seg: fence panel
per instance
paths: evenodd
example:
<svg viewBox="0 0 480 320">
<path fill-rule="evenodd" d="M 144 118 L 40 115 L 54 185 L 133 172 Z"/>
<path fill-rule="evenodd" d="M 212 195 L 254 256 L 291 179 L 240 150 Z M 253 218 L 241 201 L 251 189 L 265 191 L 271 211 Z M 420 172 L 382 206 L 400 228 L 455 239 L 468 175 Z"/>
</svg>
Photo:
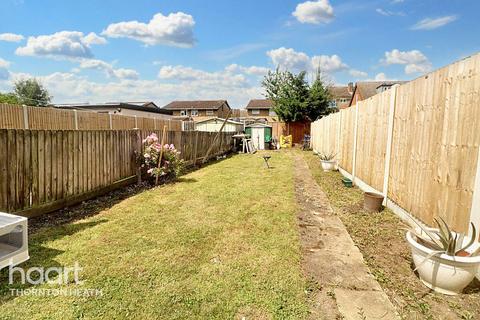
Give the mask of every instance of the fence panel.
<svg viewBox="0 0 480 320">
<path fill-rule="evenodd" d="M 175 131 L 182 131 L 182 121 L 170 119 L 128 116 L 104 113 L 100 113 L 87 111 L 79 111 L 45 107 L 36 107 L 5 104 L 0 104 L 0 129 L 27 129 L 50 130 L 111 130 L 128 130 L 132 129 L 153 130 L 162 128 L 165 124 L 168 130 Z"/>
<path fill-rule="evenodd" d="M 472 218 L 472 203 L 477 167 L 480 137 L 480 53 L 397 87 L 395 96 L 391 97 L 395 90 L 389 90 L 376 95 L 370 99 L 358 102 L 356 106 L 340 111 L 340 133 L 339 142 L 341 153 L 338 159 L 340 167 L 352 174 L 355 164 L 355 176 L 370 186 L 387 194 L 388 198 L 406 211 L 431 226 L 435 217 L 443 217 L 456 231 L 466 231 Z M 336 115 L 331 115 L 312 124 L 313 147 L 317 152 L 330 143 L 331 136 L 325 127 L 331 127 Z M 390 159 L 386 159 L 388 133 L 392 135 Z M 393 103 L 393 124 L 389 132 L 389 116 L 391 100 Z M 356 154 L 353 160 L 356 120 L 357 128 Z M 384 184 L 385 172 L 388 171 L 388 183 Z M 390 161 L 389 169 L 385 170 L 385 164 Z M 358 118 L 355 116 L 358 107 Z"/>
<path fill-rule="evenodd" d="M 404 208 L 427 223 L 432 223 L 435 217 L 440 216 L 457 229 L 465 230 L 468 226 L 477 163 L 478 149 L 480 141 L 480 98 L 479 94 L 480 80 L 480 54 L 459 62 L 399 87 L 394 122 L 389 191 L 389 197 Z"/>
<path fill-rule="evenodd" d="M 104 192 L 136 181 L 137 167 L 134 151 L 141 151 L 143 139 L 153 131 L 141 130 L 45 130 L 0 129 L 0 145 L 4 148 L 0 154 L 0 211 L 13 212 L 27 216 L 31 216 L 58 209 L 70 204 L 90 198 Z M 188 166 L 197 163 L 204 158 L 209 147 L 213 144 L 212 157 L 230 151 L 233 143 L 231 133 L 220 133 L 215 142 L 216 133 L 198 132 L 167 131 L 165 143 L 174 143 Z M 156 131 L 161 140 L 162 130 Z"/>
<path fill-rule="evenodd" d="M 377 190 L 382 191 L 383 187 L 385 166 L 385 160 L 388 130 L 388 118 L 390 106 L 391 90 L 387 90 L 368 99 L 357 103 L 358 109 L 358 121 L 355 171 L 357 176 L 363 181 Z"/>
</svg>

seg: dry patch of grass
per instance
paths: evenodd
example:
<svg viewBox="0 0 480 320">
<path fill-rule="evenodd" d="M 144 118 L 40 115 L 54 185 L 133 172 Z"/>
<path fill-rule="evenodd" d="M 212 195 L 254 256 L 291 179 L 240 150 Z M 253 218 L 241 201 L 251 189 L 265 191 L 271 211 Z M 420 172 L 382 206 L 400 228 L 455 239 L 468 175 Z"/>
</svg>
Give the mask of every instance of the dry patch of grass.
<svg viewBox="0 0 480 320">
<path fill-rule="evenodd" d="M 464 294 L 454 297 L 447 296 L 435 293 L 424 286 L 413 272 L 410 249 L 405 239 L 405 230 L 406 226 L 394 213 L 387 209 L 379 213 L 369 213 L 362 210 L 363 192 L 357 188 L 345 188 L 341 181 L 342 175 L 337 172 L 325 172 L 321 169 L 319 158 L 311 152 L 302 152 L 315 179 L 327 195 L 336 212 L 342 220 L 354 241 L 361 251 L 370 270 L 386 292 L 403 319 L 480 319 L 480 286 L 477 280 Z"/>
<path fill-rule="evenodd" d="M 79 288 L 93 288 L 104 291 L 102 297 L 78 297 L 74 296 L 42 297 L 33 296 L 11 297 L 9 288 L 27 288 L 21 284 L 7 285 L 8 270 L 0 271 L 0 319 L 70 319 L 79 318 L 120 319 L 132 318 L 155 319 L 230 319 L 243 317 L 265 319 L 301 319 L 308 315 L 307 295 L 308 285 L 301 268 L 301 257 L 296 222 L 296 205 L 294 196 L 293 163 L 291 156 L 285 153 L 275 153 L 270 162 L 274 169 L 266 170 L 261 154 L 236 156 L 184 176 L 180 182 L 144 191 L 122 201 L 94 216 L 60 225 L 50 225 L 36 231 L 30 238 L 30 260 L 21 267 L 26 268 L 34 266 L 73 266 L 76 260 L 82 266 L 81 279 L 86 282 Z M 35 289 L 58 288 L 58 285 L 34 285 Z M 60 288 L 73 289 L 78 287 L 73 282 Z"/>
</svg>

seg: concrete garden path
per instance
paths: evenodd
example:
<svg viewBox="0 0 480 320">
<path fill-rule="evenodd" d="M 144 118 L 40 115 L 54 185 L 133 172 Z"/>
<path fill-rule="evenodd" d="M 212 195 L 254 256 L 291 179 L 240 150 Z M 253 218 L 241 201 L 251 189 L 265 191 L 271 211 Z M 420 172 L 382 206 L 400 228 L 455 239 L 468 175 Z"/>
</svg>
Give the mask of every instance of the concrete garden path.
<svg viewBox="0 0 480 320">
<path fill-rule="evenodd" d="M 355 245 L 342 222 L 334 213 L 326 196 L 314 180 L 304 159 L 296 154 L 295 159 L 295 188 L 296 196 L 300 209 L 298 215 L 303 264 L 305 273 L 319 285 L 320 289 L 311 302 L 312 312 L 312 319 L 333 319 L 337 318 L 352 319 L 399 319 L 392 304 L 370 272 L 363 260 L 363 256 Z"/>
</svg>

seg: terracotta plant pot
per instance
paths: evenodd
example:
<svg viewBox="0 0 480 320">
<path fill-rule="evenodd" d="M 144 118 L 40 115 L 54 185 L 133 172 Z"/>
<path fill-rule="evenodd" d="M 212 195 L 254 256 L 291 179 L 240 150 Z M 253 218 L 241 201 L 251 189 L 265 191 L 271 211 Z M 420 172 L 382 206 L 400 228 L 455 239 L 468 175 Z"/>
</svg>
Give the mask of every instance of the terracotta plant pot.
<svg viewBox="0 0 480 320">
<path fill-rule="evenodd" d="M 364 195 L 364 209 L 370 212 L 378 212 L 382 210 L 382 205 L 384 197 L 383 195 L 375 193 L 369 192 L 365 192 Z"/>
</svg>

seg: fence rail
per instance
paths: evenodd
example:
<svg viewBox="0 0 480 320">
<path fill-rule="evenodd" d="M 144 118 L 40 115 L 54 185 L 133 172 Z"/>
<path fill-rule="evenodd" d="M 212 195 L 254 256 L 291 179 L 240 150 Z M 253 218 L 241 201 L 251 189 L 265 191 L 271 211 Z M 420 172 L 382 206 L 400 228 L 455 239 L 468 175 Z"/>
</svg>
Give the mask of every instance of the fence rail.
<svg viewBox="0 0 480 320">
<path fill-rule="evenodd" d="M 472 202 L 480 204 L 480 190 L 475 190 L 475 184 L 480 184 L 477 167 L 480 139 L 480 54 L 476 54 L 432 73 L 359 102 L 353 107 L 341 111 L 313 123 L 311 132 L 313 149 L 318 152 L 336 152 L 339 166 L 356 180 L 362 182 L 387 196 L 389 200 L 424 222 L 431 225 L 435 217 L 442 217 L 457 230 L 464 231 L 468 230 L 470 221 L 476 223 L 480 229 L 480 211 L 472 206 Z"/>
<path fill-rule="evenodd" d="M 32 216 L 55 210 L 70 204 L 90 198 L 104 192 L 136 181 L 137 167 L 135 160 L 135 151 L 141 150 L 143 139 L 152 132 L 156 132 L 161 140 L 162 131 L 132 130 L 44 130 L 0 129 L 0 145 L 3 149 L 0 153 L 0 211 L 15 212 L 27 216 Z M 187 132 L 175 131 L 168 131 L 165 142 L 174 144 L 181 153 L 182 158 L 190 165 L 197 163 L 205 157 L 209 147 L 214 143 L 211 156 L 228 152 L 232 145 L 232 134 L 222 132 L 215 141 L 215 133 L 191 131 Z"/>
<path fill-rule="evenodd" d="M 159 117 L 152 118 L 146 117 L 129 116 L 76 110 L 68 110 L 45 107 L 41 107 L 23 106 L 7 104 L 0 104 L 0 129 L 28 129 L 51 130 L 126 130 L 133 129 L 154 130 L 163 128 L 166 124 L 170 131 L 181 131 L 186 128 L 191 128 L 179 120 L 166 119 Z"/>
</svg>

